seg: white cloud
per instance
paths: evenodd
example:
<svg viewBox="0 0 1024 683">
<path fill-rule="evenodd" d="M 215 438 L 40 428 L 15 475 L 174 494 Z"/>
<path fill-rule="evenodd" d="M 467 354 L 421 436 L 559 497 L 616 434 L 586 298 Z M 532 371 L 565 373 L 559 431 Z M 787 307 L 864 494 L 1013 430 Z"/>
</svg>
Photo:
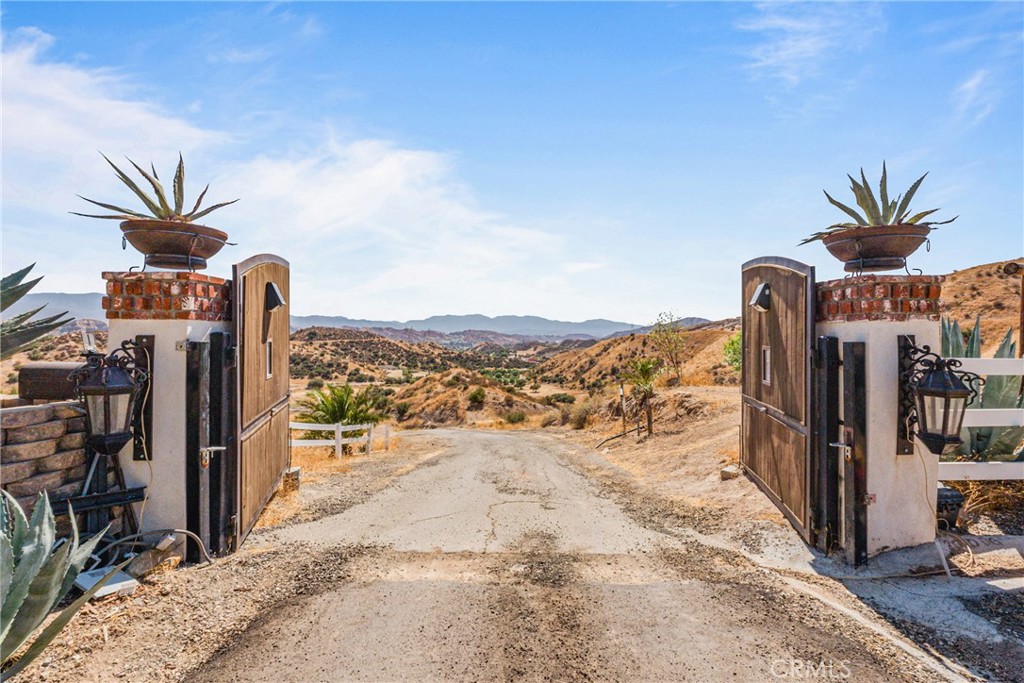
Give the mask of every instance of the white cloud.
<svg viewBox="0 0 1024 683">
<path fill-rule="evenodd" d="M 30 208 L 61 216 L 84 205 L 74 195 L 109 194 L 111 188 L 122 188 L 96 152 L 101 150 L 113 159 L 128 152 L 141 163 L 173 164 L 179 150 L 188 158 L 191 151 L 208 150 L 227 139 L 226 135 L 202 129 L 133 97 L 134 86 L 128 78 L 110 69 L 89 69 L 43 59 L 54 38 L 31 26 L 5 34 L 0 66 L 3 74 L 3 198 L 5 206 Z"/>
<path fill-rule="evenodd" d="M 231 64 L 246 64 L 264 61 L 270 57 L 271 53 L 268 49 L 262 48 L 255 48 L 246 50 L 238 48 L 228 48 L 207 56 L 207 62 L 211 64 L 218 64 L 222 63 Z"/>
<path fill-rule="evenodd" d="M 791 88 L 818 76 L 826 65 L 837 55 L 846 55 L 864 49 L 877 33 L 884 31 L 884 24 L 877 6 L 865 3 L 808 3 L 770 2 L 756 5 L 757 16 L 740 21 L 737 25 L 739 29 L 762 35 L 761 41 L 749 51 L 750 65 L 755 74 L 780 80 Z"/>
<path fill-rule="evenodd" d="M 1000 96 L 990 72 L 986 69 L 978 69 L 955 88 L 951 96 L 951 100 L 956 111 L 958 123 L 971 127 L 983 121 L 995 108 Z"/>
</svg>

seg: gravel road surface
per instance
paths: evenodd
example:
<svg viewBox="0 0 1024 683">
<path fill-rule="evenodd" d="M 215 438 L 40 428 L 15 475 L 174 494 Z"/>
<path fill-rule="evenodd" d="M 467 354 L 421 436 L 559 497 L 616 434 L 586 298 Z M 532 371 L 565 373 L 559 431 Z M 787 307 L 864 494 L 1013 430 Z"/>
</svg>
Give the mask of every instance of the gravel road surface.
<svg viewBox="0 0 1024 683">
<path fill-rule="evenodd" d="M 743 556 L 648 522 L 640 511 L 650 508 L 600 489 L 578 465 L 578 447 L 540 434 L 449 430 L 429 432 L 429 438 L 444 440 L 445 450 L 363 502 L 316 521 L 278 528 L 263 538 L 345 563 L 330 582 L 311 581 L 309 591 L 266 613 L 191 678 L 196 681 L 357 681 L 432 680 L 795 681 L 802 680 L 913 681 L 958 680 L 955 676 L 864 617 L 825 604 L 790 578 L 751 563 Z"/>
</svg>

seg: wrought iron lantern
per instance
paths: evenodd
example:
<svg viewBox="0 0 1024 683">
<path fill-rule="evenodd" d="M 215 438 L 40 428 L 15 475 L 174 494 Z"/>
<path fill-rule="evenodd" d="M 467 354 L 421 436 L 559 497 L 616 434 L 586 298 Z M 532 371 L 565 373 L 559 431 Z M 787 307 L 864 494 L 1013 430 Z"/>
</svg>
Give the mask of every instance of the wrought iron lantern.
<svg viewBox="0 0 1024 683">
<path fill-rule="evenodd" d="M 86 410 L 88 426 L 87 444 L 98 453 L 109 455 L 117 454 L 132 438 L 132 426 L 139 390 L 147 379 L 146 373 L 136 367 L 130 345 L 127 341 L 107 356 L 94 352 L 86 352 L 86 363 L 71 374 L 71 378 L 77 382 L 77 392 Z"/>
<path fill-rule="evenodd" d="M 914 396 L 914 413 L 909 417 L 910 426 L 916 426 L 916 435 L 934 455 L 945 455 L 954 452 L 963 442 L 960 436 L 965 410 L 978 395 L 978 387 L 985 381 L 975 373 L 958 370 L 962 363 L 955 359 L 945 359 L 932 352 L 929 346 L 917 347 L 912 345 L 907 351 L 912 364 L 904 379 L 909 384 Z"/>
</svg>

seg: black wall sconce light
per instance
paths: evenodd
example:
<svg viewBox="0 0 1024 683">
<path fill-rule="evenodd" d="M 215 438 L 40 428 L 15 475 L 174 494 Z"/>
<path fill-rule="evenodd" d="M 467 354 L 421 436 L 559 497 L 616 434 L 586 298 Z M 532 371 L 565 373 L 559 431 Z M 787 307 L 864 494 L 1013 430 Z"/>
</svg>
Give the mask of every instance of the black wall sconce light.
<svg viewBox="0 0 1024 683">
<path fill-rule="evenodd" d="M 267 282 L 265 290 L 265 311 L 272 312 L 280 308 L 284 307 L 287 303 L 280 289 L 276 283 L 272 282 Z"/>
<path fill-rule="evenodd" d="M 901 341 L 901 355 L 903 370 L 900 378 L 904 395 L 909 399 L 901 408 L 901 421 L 905 421 L 905 435 L 910 440 L 916 435 L 935 456 L 953 453 L 963 442 L 960 435 L 966 408 L 973 402 L 984 379 L 974 373 L 958 369 L 962 363 L 955 359 L 946 359 L 932 352 L 929 346 L 918 347 L 904 337 Z"/>
<path fill-rule="evenodd" d="M 133 350 L 134 342 L 126 341 L 107 356 L 94 352 L 87 352 L 85 364 L 71 373 L 70 378 L 76 382 L 76 391 L 85 408 L 88 425 L 87 443 L 97 454 L 116 455 L 132 438 L 132 426 L 141 388 L 148 379 L 148 374 L 136 366 Z"/>
<path fill-rule="evenodd" d="M 765 312 L 769 310 L 771 306 L 771 291 L 770 284 L 766 282 L 762 282 L 756 289 L 749 303 L 749 305 L 759 312 Z"/>
</svg>

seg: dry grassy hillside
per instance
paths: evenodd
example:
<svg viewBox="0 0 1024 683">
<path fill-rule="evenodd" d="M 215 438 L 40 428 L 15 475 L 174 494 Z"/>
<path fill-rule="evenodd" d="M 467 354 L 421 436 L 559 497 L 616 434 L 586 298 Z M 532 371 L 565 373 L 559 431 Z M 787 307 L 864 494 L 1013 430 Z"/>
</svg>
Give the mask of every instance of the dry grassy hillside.
<svg viewBox="0 0 1024 683">
<path fill-rule="evenodd" d="M 630 360 L 642 356 L 657 356 L 646 335 L 633 335 L 603 340 L 582 349 L 573 349 L 559 353 L 538 366 L 537 372 L 544 382 L 577 389 L 598 389 L 617 382 L 618 375 L 626 369 Z M 682 384 L 689 385 L 738 384 L 738 374 L 725 364 L 721 349 L 727 339 L 735 332 L 730 329 L 700 329 L 686 332 L 687 347 L 684 353 L 686 359 L 682 369 Z"/>
<path fill-rule="evenodd" d="M 81 331 L 75 331 L 67 333 L 47 335 L 25 349 L 2 361 L 0 368 L 2 374 L 3 388 L 1 394 L 17 394 L 17 371 L 24 363 L 38 361 L 57 361 L 62 362 L 81 361 L 83 348 Z M 98 351 L 104 351 L 107 343 L 107 332 L 98 331 L 93 334 Z"/>
<path fill-rule="evenodd" d="M 400 424 L 404 427 L 428 427 L 448 425 L 492 426 L 500 423 L 533 426 L 531 418 L 550 410 L 549 406 L 522 393 L 511 389 L 494 380 L 472 371 L 459 369 L 426 376 L 399 390 L 393 397 L 393 404 L 396 408 Z M 517 412 L 522 413 L 524 420 L 517 422 L 509 422 L 509 416 Z"/>
<path fill-rule="evenodd" d="M 976 317 L 981 316 L 983 346 L 982 353 L 987 356 L 991 356 L 1008 329 L 1018 330 L 1020 322 L 1021 280 L 1020 274 L 1009 276 L 1002 271 L 1007 261 L 976 266 L 968 269 L 956 271 L 949 275 L 942 287 L 942 295 L 948 316 L 959 321 L 966 333 L 972 328 Z M 1024 259 L 1019 259 L 1015 262 L 1024 263 Z"/>
<path fill-rule="evenodd" d="M 331 380 L 347 378 L 351 381 L 381 380 L 391 372 L 405 370 L 421 373 L 443 372 L 454 367 L 466 367 L 476 369 L 495 367 L 522 367 L 528 365 L 503 348 L 486 348 L 482 350 L 458 351 L 445 348 L 433 343 L 410 343 L 389 339 L 365 330 L 342 328 L 313 327 L 297 331 L 291 335 L 291 373 L 294 378 L 315 377 Z"/>
</svg>

